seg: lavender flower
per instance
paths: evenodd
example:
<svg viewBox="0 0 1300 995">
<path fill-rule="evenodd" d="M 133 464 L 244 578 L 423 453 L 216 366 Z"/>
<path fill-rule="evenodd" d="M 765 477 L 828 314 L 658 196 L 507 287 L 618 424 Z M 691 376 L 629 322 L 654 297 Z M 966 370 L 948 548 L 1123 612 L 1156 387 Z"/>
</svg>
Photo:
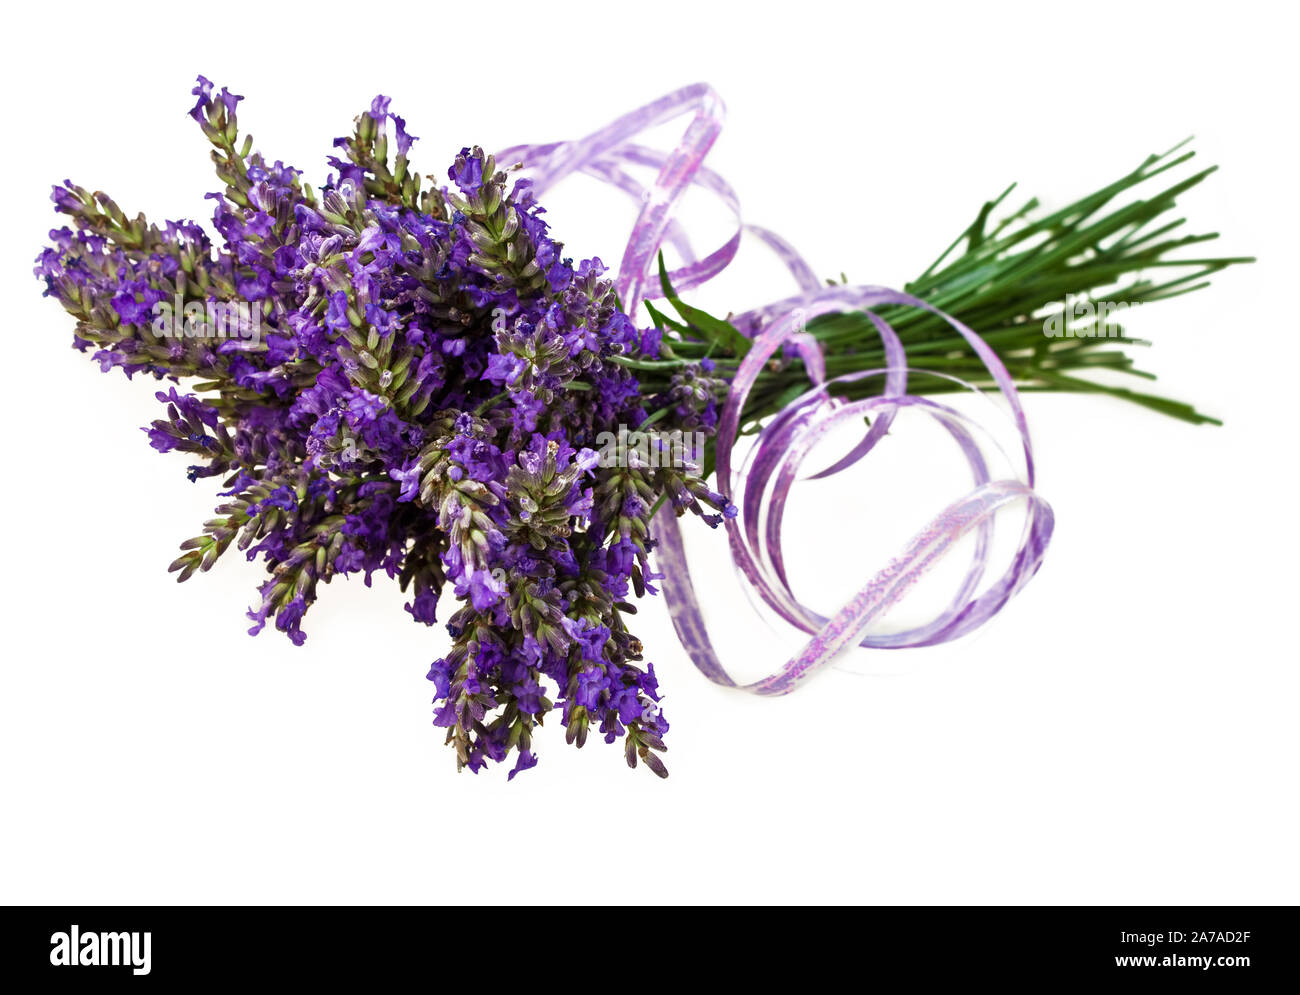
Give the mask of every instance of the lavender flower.
<svg viewBox="0 0 1300 995">
<path fill-rule="evenodd" d="M 156 225 L 125 215 L 109 197 L 66 183 L 54 189 L 55 208 L 70 219 L 37 260 L 36 274 L 76 321 L 74 345 L 102 366 L 190 385 L 157 393 L 167 412 L 146 429 L 152 447 L 196 459 L 189 477 L 223 476 L 222 504 L 170 567 L 183 580 L 209 567 L 232 545 L 267 565 L 251 632 L 271 623 L 298 645 L 319 584 L 340 575 L 385 573 L 412 594 L 405 610 L 418 622 L 433 626 L 446 587 L 458 603 L 445 622 L 452 646 L 431 665 L 436 725 L 445 729 L 460 766 L 474 770 L 515 757 L 510 777 L 538 762 L 532 736 L 547 714 L 558 710 L 570 743 L 582 746 L 593 724 L 610 744 L 623 738 L 627 761 L 667 775 L 659 756 L 667 730 L 654 673 L 626 624 L 629 592 L 652 592 L 650 514 L 660 499 L 697 514 L 735 513 L 689 469 L 602 466 L 589 447 L 602 431 L 645 421 L 648 400 L 621 358 L 656 358 L 660 336 L 623 315 L 599 259 L 574 264 L 554 241 L 526 182 L 514 184 L 480 148 L 463 148 L 448 172 L 451 189 L 423 181 L 406 160 L 415 139 L 379 96 L 328 160 L 333 172 L 317 193 L 300 182 L 298 170 L 264 158 L 238 137 L 237 96 L 199 76 L 192 114 L 211 143 L 222 189 L 212 193 L 214 240 L 192 221 Z M 159 304 L 245 304 L 265 334 L 158 336 L 152 322 Z M 677 376 L 662 403 L 670 423 L 711 430 L 721 382 L 702 364 Z"/>
</svg>

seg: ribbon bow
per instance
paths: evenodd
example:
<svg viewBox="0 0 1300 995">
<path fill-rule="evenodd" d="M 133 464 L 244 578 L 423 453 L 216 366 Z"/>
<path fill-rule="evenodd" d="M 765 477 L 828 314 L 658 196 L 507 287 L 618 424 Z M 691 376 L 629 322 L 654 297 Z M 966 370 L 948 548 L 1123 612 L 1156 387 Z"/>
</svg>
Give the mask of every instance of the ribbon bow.
<svg viewBox="0 0 1300 995">
<path fill-rule="evenodd" d="M 762 695 L 785 694 L 851 644 L 882 649 L 935 645 L 968 633 L 990 619 L 1038 571 L 1053 529 L 1052 508 L 1034 491 L 1034 463 L 1026 419 L 1012 378 L 994 351 L 972 329 L 914 296 L 879 286 L 821 286 L 809 264 L 778 234 L 741 222 L 738 197 L 724 179 L 703 164 L 725 118 L 722 102 L 708 84 L 695 84 L 665 96 L 576 141 L 511 147 L 498 154 L 498 161 L 521 160 L 530 171 L 537 194 L 574 172 L 586 173 L 627 193 L 642 205 L 620 264 L 616 290 L 629 316 L 643 299 L 659 295 L 651 268 L 666 241 L 685 262 L 668 276 L 676 289 L 696 288 L 730 265 L 746 232 L 759 239 L 783 260 L 800 289 L 795 295 L 735 317 L 732 322 L 753 341 L 734 378 L 717 427 L 716 464 L 720 492 L 740 509 L 737 518 L 724 520 L 734 564 L 744 579 L 778 616 L 811 637 L 801 651 L 764 679 L 740 685 L 723 668 L 709 638 L 691 578 L 675 513 L 668 505 L 655 517 L 663 592 L 677 634 L 696 666 L 713 682 Z M 963 453 L 972 475 L 973 490 L 941 511 L 829 619 L 798 602 L 788 583 L 780 539 L 786 501 L 805 459 L 817 443 L 839 425 L 871 416 L 866 434 L 848 454 L 811 478 L 825 477 L 849 468 L 871 452 L 903 409 L 914 409 L 937 420 Z M 922 308 L 946 320 L 983 362 L 1009 407 L 1023 447 L 1023 469 L 1017 477 L 993 480 L 972 419 L 945 404 L 906 392 L 909 372 L 941 377 L 974 391 L 974 386 L 941 373 L 909 370 L 901 341 L 891 326 L 873 310 L 889 304 Z M 965 535 L 973 531 L 976 537 L 971 562 L 955 597 L 932 620 L 903 632 L 871 635 L 865 632 Z M 743 467 L 733 469 L 733 453 L 745 400 L 768 360 L 788 345 L 803 359 L 812 387 L 775 415 L 759 433 Z M 882 339 L 887 366 L 827 379 L 820 344 L 803 330 L 806 320 L 846 309 L 865 311 Z M 682 196 L 693 183 L 718 197 L 734 216 L 735 232 L 723 245 L 699 259 L 674 214 Z M 1021 500 L 1028 506 L 1020 541 L 1006 571 L 981 592 L 997 512 Z M 637 134 L 694 112 L 677 148 L 667 153 L 634 143 Z M 880 395 L 850 402 L 834 395 L 835 387 L 878 376 L 885 380 Z M 630 166 L 658 169 L 655 184 L 646 190 L 626 169 Z"/>
</svg>

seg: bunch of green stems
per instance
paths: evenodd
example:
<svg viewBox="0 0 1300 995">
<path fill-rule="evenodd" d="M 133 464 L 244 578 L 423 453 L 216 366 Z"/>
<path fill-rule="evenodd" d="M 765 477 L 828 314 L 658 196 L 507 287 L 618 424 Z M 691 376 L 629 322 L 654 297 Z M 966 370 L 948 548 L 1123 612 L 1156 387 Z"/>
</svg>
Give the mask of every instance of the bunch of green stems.
<svg viewBox="0 0 1300 995">
<path fill-rule="evenodd" d="M 1014 184 L 980 210 L 977 217 L 925 271 L 903 288 L 974 329 L 998 354 L 1021 390 L 1104 393 L 1194 424 L 1218 422 L 1187 404 L 1091 376 L 1101 371 L 1115 371 L 1150 381 L 1155 376 L 1136 367 L 1127 347 L 1150 345 L 1131 336 L 1100 307 L 1091 321 L 1070 322 L 1068 335 L 1047 335 L 1044 322 L 1069 299 L 1102 302 L 1117 311 L 1186 294 L 1209 285 L 1209 277 L 1231 265 L 1254 261 L 1244 257 L 1203 257 L 1186 251 L 1218 238 L 1217 234 L 1179 234 L 1186 219 L 1171 216 L 1178 197 L 1203 181 L 1218 167 L 1204 169 L 1145 196 L 1124 198 L 1133 188 L 1152 189 L 1153 181 L 1191 160 L 1195 154 L 1180 147 L 1149 157 L 1138 168 L 1092 194 L 1048 215 L 1035 217 L 1040 202 L 1035 198 L 995 222 L 993 218 L 1015 188 Z M 746 342 L 728 323 L 680 302 L 664 279 L 669 303 L 679 312 L 676 320 L 651 307 L 651 315 L 664 330 L 664 359 L 652 362 L 632 361 L 647 396 L 668 388 L 673 373 L 707 355 L 718 364 L 718 375 L 728 380 L 743 356 Z M 945 374 L 982 387 L 991 383 L 987 369 L 963 338 L 941 317 L 915 307 L 888 306 L 877 311 L 895 329 L 905 349 L 909 367 Z M 821 316 L 806 325 L 823 349 L 828 377 L 886 366 L 885 353 L 875 326 L 864 313 L 850 311 Z M 771 364 L 760 374 L 747 402 L 741 422 L 748 430 L 810 388 L 802 363 L 794 358 Z M 835 387 L 836 395 L 854 399 L 880 392 L 883 380 L 874 377 Z M 920 377 L 908 382 L 912 393 L 939 393 L 963 388 L 943 377 Z"/>
</svg>

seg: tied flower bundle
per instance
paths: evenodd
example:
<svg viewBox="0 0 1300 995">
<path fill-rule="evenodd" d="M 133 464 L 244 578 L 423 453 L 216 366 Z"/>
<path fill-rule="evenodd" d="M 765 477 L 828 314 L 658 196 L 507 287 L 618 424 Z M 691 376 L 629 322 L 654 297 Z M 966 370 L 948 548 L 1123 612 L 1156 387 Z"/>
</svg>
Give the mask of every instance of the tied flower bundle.
<svg viewBox="0 0 1300 995">
<path fill-rule="evenodd" d="M 431 665 L 435 715 L 463 768 L 513 760 L 509 776 L 536 765 L 535 730 L 556 709 L 569 742 L 582 747 L 592 729 L 661 776 L 667 728 L 655 672 L 627 623 L 637 598 L 682 572 L 673 517 L 688 513 L 736 529 L 728 456 L 735 433 L 760 428 L 771 415 L 798 422 L 811 378 L 828 410 L 879 402 L 882 386 L 864 372 L 889 372 L 885 398 L 903 404 L 897 374 L 909 363 L 944 373 L 913 392 L 958 390 L 968 381 L 1042 389 L 1105 390 L 1192 421 L 1209 420 L 1183 405 L 1074 376 L 1079 369 L 1132 369 L 1122 336 L 1071 338 L 1048 349 L 1039 312 L 1053 300 L 1107 286 L 1110 299 L 1130 303 L 1181 294 L 1236 259 L 1186 260 L 1189 272 L 1162 283 L 1123 279 L 1149 266 L 1169 265 L 1168 250 L 1203 238 L 1165 239 L 1164 211 L 1204 174 L 1104 217 L 1101 209 L 1122 192 L 1184 160 L 1157 156 L 1117 183 L 1046 220 L 1030 220 L 1034 203 L 987 230 L 993 202 L 935 266 L 901 295 L 823 293 L 777 236 L 756 232 L 787 259 L 805 294 L 727 322 L 685 304 L 674 289 L 698 285 L 729 263 L 735 244 L 697 262 L 666 209 L 689 181 L 728 191 L 697 165 L 716 133 L 716 109 L 707 90 L 689 89 L 628 119 L 645 126 L 686 105 L 700 109 L 682 148 L 699 153 L 693 168 L 629 151 L 629 160 L 661 167 L 659 196 L 644 196 L 643 218 L 617 284 L 596 257 L 575 263 L 551 235 L 532 181 L 476 147 L 461 149 L 441 186 L 410 170 L 407 124 L 379 96 L 336 147 L 327 184 L 315 192 L 294 168 L 264 159 L 238 130 L 237 96 L 200 77 L 192 114 L 210 143 L 222 189 L 212 195 L 217 245 L 197 224 L 130 218 L 108 197 L 65 182 L 52 198 L 73 225 L 55 230 L 35 272 L 77 323 L 74 344 L 102 366 L 171 382 L 156 394 L 166 413 L 145 430 L 154 449 L 188 455 L 190 478 L 222 477 L 221 505 L 170 567 L 183 582 L 234 546 L 267 565 L 251 633 L 271 622 L 297 645 L 319 585 L 339 575 L 382 573 L 400 582 L 413 620 L 433 627 L 448 590 L 456 606 L 443 609 L 452 648 Z M 619 121 L 581 156 L 582 144 L 527 148 L 518 158 L 551 167 L 549 181 L 582 167 L 640 197 L 631 179 L 599 158 L 626 137 Z M 650 429 L 650 450 L 607 459 L 607 440 L 627 428 Z M 681 636 L 709 677 L 724 680 L 688 632 L 690 612 L 673 611 Z M 810 303 L 814 319 L 771 338 L 774 315 Z M 670 275 L 657 251 L 667 237 L 688 262 Z M 1049 518 L 1011 591 L 1030 576 L 1050 532 Z M 643 297 L 662 296 L 677 316 L 646 301 L 647 320 L 633 319 Z M 864 615 L 833 644 L 858 641 Z M 675 439 L 708 440 L 689 457 Z"/>
</svg>

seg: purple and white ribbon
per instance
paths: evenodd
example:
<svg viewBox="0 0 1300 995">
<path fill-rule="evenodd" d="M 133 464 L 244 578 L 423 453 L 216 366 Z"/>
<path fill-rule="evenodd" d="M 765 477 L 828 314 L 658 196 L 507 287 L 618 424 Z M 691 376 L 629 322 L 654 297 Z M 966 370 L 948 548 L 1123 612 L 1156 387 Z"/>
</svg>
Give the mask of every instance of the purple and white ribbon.
<svg viewBox="0 0 1300 995">
<path fill-rule="evenodd" d="M 725 521 L 733 560 L 742 577 L 779 617 L 811 637 L 802 650 L 767 678 L 740 685 L 725 671 L 710 641 L 690 574 L 675 513 L 667 506 L 656 517 L 659 545 L 656 555 L 663 591 L 677 634 L 698 668 L 714 682 L 765 695 L 785 694 L 851 644 L 884 649 L 938 644 L 972 631 L 996 614 L 1039 568 L 1053 529 L 1052 508 L 1034 491 L 1034 463 L 1026 419 L 1012 378 L 994 351 L 970 328 L 912 295 L 876 286 L 822 286 L 805 260 L 776 233 L 743 224 L 735 191 L 702 163 L 723 127 L 724 105 L 709 85 L 697 84 L 660 98 L 578 141 L 512 147 L 498 154 L 498 162 L 523 161 L 539 193 L 574 171 L 589 174 L 627 193 L 642 204 L 622 259 L 616 288 L 627 314 L 633 315 L 641 301 L 661 293 L 653 271 L 660 247 L 668 241 L 685 262 L 668 276 L 679 291 L 704 284 L 732 263 L 745 231 L 760 240 L 784 260 L 801 292 L 734 318 L 732 322 L 754 341 L 736 373 L 719 421 L 716 450 L 719 491 L 739 507 L 738 517 Z M 957 445 L 969 466 L 974 489 L 939 512 L 890 563 L 873 575 L 832 617 L 825 617 L 797 601 L 787 577 L 780 538 L 787 498 L 810 451 L 838 426 L 870 416 L 868 430 L 848 454 L 811 478 L 836 474 L 864 458 L 887 433 L 897 414 L 907 409 L 935 418 Z M 980 358 L 1007 403 L 1023 447 L 1023 469 L 1015 479 L 993 479 L 969 417 L 936 400 L 906 393 L 909 371 L 898 334 L 873 310 L 890 304 L 922 308 L 946 320 Z M 811 381 L 811 390 L 788 404 L 759 433 L 743 469 L 733 467 L 733 453 L 746 399 L 767 362 L 788 346 L 802 358 Z M 928 571 L 969 533 L 975 534 L 974 553 L 956 595 L 932 620 L 902 632 L 873 635 L 866 630 L 901 600 Z M 863 310 L 874 324 L 883 343 L 886 366 L 827 379 L 820 345 L 802 327 L 819 314 Z M 715 250 L 698 259 L 674 213 L 692 183 L 716 195 L 734 216 L 735 233 Z M 980 589 L 988 569 L 993 522 L 998 512 L 1022 501 L 1028 508 L 1018 545 L 1002 575 Z M 636 135 L 689 113 L 692 117 L 677 147 L 667 153 L 633 143 Z M 881 394 L 852 402 L 836 396 L 835 388 L 870 377 L 884 378 Z M 627 171 L 628 166 L 658 169 L 655 183 L 647 190 Z"/>
</svg>

